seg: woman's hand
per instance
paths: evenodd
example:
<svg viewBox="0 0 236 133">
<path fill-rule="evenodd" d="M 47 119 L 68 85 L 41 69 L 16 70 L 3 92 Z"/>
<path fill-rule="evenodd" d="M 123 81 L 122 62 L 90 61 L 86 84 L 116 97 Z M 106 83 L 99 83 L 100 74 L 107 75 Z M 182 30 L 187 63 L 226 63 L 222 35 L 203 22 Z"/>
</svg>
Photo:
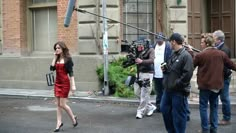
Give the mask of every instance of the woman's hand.
<svg viewBox="0 0 236 133">
<path fill-rule="evenodd" d="M 71 94 L 74 95 L 76 90 L 76 86 L 74 85 L 72 85 L 71 88 Z"/>
<path fill-rule="evenodd" d="M 55 51 L 54 56 L 54 58 L 53 58 L 51 66 L 55 66 L 57 58 L 58 58 L 58 53 L 57 55 Z"/>
<path fill-rule="evenodd" d="M 58 55 L 58 53 L 57 55 L 55 51 L 54 55 L 54 59 L 57 59 Z"/>
</svg>

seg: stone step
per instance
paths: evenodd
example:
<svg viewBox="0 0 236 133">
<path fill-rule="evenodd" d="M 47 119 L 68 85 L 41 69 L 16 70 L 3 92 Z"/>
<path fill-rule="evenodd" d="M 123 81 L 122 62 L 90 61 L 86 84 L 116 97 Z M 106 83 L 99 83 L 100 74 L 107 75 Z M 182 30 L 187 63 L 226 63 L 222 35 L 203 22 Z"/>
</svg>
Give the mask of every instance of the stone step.
<svg viewBox="0 0 236 133">
<path fill-rule="evenodd" d="M 195 69 L 193 76 L 191 80 L 191 91 L 194 93 L 198 93 L 198 88 L 196 75 L 197 71 L 197 69 Z M 230 85 L 230 93 L 236 93 L 236 72 L 233 71 L 231 80 Z"/>
</svg>

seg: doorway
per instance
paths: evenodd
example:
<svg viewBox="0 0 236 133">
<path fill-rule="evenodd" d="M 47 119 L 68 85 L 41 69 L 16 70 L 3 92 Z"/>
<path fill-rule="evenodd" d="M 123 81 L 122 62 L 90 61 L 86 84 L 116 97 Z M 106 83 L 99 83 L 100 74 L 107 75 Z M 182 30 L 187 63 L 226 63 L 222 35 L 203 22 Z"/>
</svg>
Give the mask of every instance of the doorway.
<svg viewBox="0 0 236 133">
<path fill-rule="evenodd" d="M 225 34 L 225 41 L 226 45 L 230 48 L 231 52 L 231 57 L 235 58 L 236 56 L 235 38 L 235 0 L 196 0 L 188 0 L 188 32 L 189 30 L 188 37 L 188 42 L 193 46 L 196 48 L 200 49 L 200 37 L 201 33 L 206 32 L 213 32 L 216 30 L 222 30 Z"/>
</svg>

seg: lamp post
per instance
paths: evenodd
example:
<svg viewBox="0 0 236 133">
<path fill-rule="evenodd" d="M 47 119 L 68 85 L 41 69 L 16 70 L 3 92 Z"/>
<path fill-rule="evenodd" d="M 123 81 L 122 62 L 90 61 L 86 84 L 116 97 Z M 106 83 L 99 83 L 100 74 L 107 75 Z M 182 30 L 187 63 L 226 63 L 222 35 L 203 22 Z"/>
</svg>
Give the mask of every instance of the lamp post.
<svg viewBox="0 0 236 133">
<path fill-rule="evenodd" d="M 109 82 L 108 77 L 108 39 L 107 24 L 107 19 L 105 19 L 107 18 L 103 18 L 103 49 L 104 65 L 104 82 L 103 95 L 109 95 L 109 84 L 108 80 Z M 107 13 L 106 15 L 106 0 L 102 0 L 102 15 L 105 17 L 106 17 Z"/>
</svg>

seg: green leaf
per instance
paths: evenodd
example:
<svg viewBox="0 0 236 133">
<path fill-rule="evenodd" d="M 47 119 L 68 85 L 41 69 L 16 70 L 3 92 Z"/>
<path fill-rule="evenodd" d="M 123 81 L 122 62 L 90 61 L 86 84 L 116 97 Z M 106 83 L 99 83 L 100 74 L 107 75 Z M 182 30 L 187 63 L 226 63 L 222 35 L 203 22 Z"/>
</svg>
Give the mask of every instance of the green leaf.
<svg viewBox="0 0 236 133">
<path fill-rule="evenodd" d="M 120 97 L 124 97 L 128 98 L 130 97 L 134 97 L 134 92 L 132 87 L 129 87 L 125 85 L 125 81 L 128 76 L 134 76 L 136 73 L 136 65 L 131 66 L 126 68 L 123 68 L 122 65 L 123 61 L 127 58 L 123 57 L 118 57 L 120 58 L 111 61 L 108 66 L 108 72 L 109 86 L 111 86 L 115 88 L 115 91 L 114 96 Z M 104 66 L 103 64 L 99 66 L 98 66 L 96 70 L 96 72 L 101 83 L 103 83 L 104 77 Z"/>
<path fill-rule="evenodd" d="M 179 4 L 183 1 L 181 0 L 177 0 L 177 5 L 181 5 Z"/>
</svg>

